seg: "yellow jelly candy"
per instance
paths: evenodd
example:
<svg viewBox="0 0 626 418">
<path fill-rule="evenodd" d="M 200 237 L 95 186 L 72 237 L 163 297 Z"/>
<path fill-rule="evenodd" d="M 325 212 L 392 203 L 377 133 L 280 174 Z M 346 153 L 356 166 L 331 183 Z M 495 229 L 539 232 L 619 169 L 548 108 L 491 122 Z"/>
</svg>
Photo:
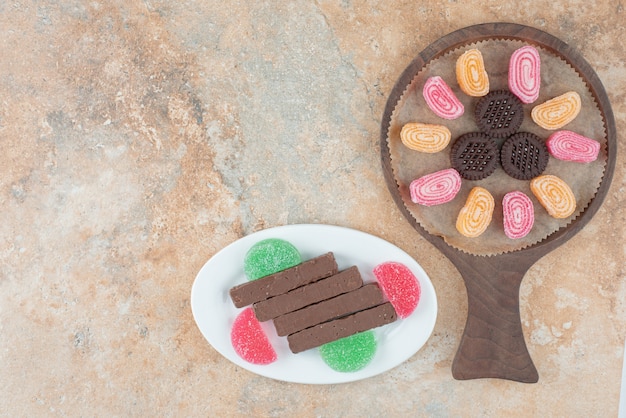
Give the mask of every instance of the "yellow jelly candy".
<svg viewBox="0 0 626 418">
<path fill-rule="evenodd" d="M 541 127 L 548 130 L 556 130 L 566 125 L 573 120 L 579 113 L 581 109 L 581 99 L 578 93 L 571 91 L 547 101 L 534 107 L 531 112 L 531 116 L 534 122 Z"/>
<path fill-rule="evenodd" d="M 458 83 L 462 91 L 466 94 L 473 97 L 481 97 L 486 95 L 489 91 L 489 80 L 487 72 L 486 72 L 482 55 L 480 51 L 476 49 L 470 49 L 463 54 L 457 59 L 456 66 L 456 75 Z"/>
<path fill-rule="evenodd" d="M 435 153 L 445 149 L 451 139 L 451 131 L 446 127 L 441 125 L 418 123 L 408 123 L 403 126 L 400 134 L 401 140 L 405 146 L 414 150 L 426 153 Z"/>
<path fill-rule="evenodd" d="M 550 215 L 555 218 L 566 218 L 570 216 L 574 213 L 576 206 L 576 199 L 570 187 L 561 179 L 553 175 L 542 175 L 531 180 L 530 184 L 531 190 L 535 196 Z"/>
<path fill-rule="evenodd" d="M 480 236 L 487 228 L 491 221 L 495 205 L 494 197 L 485 189 L 481 187 L 474 187 L 470 192 L 464 206 L 460 211 L 456 223 L 456 229 L 463 235 L 472 238 Z"/>
</svg>

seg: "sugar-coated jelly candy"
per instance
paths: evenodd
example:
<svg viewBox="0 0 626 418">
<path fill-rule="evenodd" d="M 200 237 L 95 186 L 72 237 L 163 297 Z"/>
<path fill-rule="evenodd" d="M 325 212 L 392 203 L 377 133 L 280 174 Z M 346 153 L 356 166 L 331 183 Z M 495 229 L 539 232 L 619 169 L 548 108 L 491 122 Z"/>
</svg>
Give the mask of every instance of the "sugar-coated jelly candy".
<svg viewBox="0 0 626 418">
<path fill-rule="evenodd" d="M 534 207 L 532 202 L 527 195 L 520 191 L 512 191 L 504 195 L 502 202 L 503 218 L 503 224 L 505 235 L 512 239 L 518 239 L 527 235 L 531 230 L 534 224 Z"/>
<path fill-rule="evenodd" d="M 450 120 L 459 118 L 464 112 L 464 107 L 454 93 L 442 78 L 438 76 L 433 76 L 426 80 L 423 90 L 423 96 L 429 108 L 439 117 Z"/>
<path fill-rule="evenodd" d="M 449 129 L 442 125 L 418 123 L 408 123 L 403 126 L 400 134 L 401 140 L 404 145 L 409 148 L 420 152 L 429 153 L 435 153 L 441 151 L 446 148 L 451 138 L 451 133 Z"/>
<path fill-rule="evenodd" d="M 486 189 L 476 186 L 470 192 L 464 206 L 460 211 L 457 218 L 456 227 L 459 232 L 464 236 L 472 238 L 480 236 L 487 228 L 491 222 L 495 204 L 493 196 Z"/>
<path fill-rule="evenodd" d="M 541 62 L 539 52 L 532 46 L 528 45 L 515 50 L 511 56 L 509 63 L 508 80 L 509 90 L 519 98 L 522 102 L 527 104 L 535 102 L 539 96 L 541 80 L 540 70 L 541 68 Z"/>
<path fill-rule="evenodd" d="M 469 96 L 476 97 L 481 97 L 485 95 L 489 92 L 489 78 L 486 70 L 481 52 L 477 49 L 470 49 L 464 53 L 457 59 L 455 68 L 456 72 L 457 81 L 462 91 Z"/>
<path fill-rule="evenodd" d="M 554 175 L 542 175 L 531 180 L 530 184 L 531 190 L 535 196 L 550 215 L 555 218 L 566 218 L 570 216 L 574 213 L 576 206 L 576 202 L 575 197 L 571 189 L 565 181 Z"/>
<path fill-rule="evenodd" d="M 551 155 L 556 158 L 562 160 L 583 163 L 588 163 L 596 160 L 600 150 L 600 143 L 595 140 L 576 133 L 571 131 L 563 130 L 551 134 L 545 143 Z"/>
<path fill-rule="evenodd" d="M 245 256 L 244 263 L 244 272 L 249 280 L 254 280 L 289 268 L 301 263 L 301 256 L 298 250 L 290 243 L 284 240 L 275 238 L 269 238 L 261 241 L 253 245 L 248 251 Z"/>
<path fill-rule="evenodd" d="M 354 372 L 360 370 L 369 364 L 375 355 L 377 348 L 377 342 L 373 331 L 365 331 L 360 333 L 331 342 L 324 345 L 319 348 L 320 355 L 325 363 L 334 370 L 340 372 Z"/>
<path fill-rule="evenodd" d="M 374 269 L 373 272 L 383 292 L 395 309 L 397 314 L 401 318 L 406 318 L 415 310 L 419 303 L 421 292 L 420 284 L 418 280 L 411 270 L 405 265 L 398 262 L 389 261 L 377 265 Z"/>
<path fill-rule="evenodd" d="M 449 202 L 455 197 L 460 189 L 462 180 L 460 175 L 454 168 L 449 168 L 426 175 L 412 181 L 409 187 L 410 191 L 411 200 L 415 203 L 427 206 L 433 206 Z"/>
<path fill-rule="evenodd" d="M 273 362 L 277 359 L 277 355 L 262 327 L 260 323 L 256 318 L 252 308 L 248 307 L 241 312 L 236 318 L 231 329 L 231 342 L 235 351 L 241 358 L 250 363 L 261 365 L 269 364 Z"/>
<path fill-rule="evenodd" d="M 548 130 L 555 130 L 561 128 L 574 120 L 581 110 L 581 99 L 578 93 L 573 91 L 569 91 L 534 107 L 531 112 L 531 116 L 534 122 L 541 127 Z"/>
</svg>

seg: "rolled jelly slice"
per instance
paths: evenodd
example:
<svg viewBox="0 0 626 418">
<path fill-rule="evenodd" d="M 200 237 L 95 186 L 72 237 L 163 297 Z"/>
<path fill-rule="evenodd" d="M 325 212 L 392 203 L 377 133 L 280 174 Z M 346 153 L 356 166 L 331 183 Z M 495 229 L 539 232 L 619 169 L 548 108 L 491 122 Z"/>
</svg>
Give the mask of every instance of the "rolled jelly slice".
<svg viewBox="0 0 626 418">
<path fill-rule="evenodd" d="M 541 62 L 539 53 L 536 48 L 529 46 L 523 46 L 512 53 L 509 63 L 508 80 L 509 90 L 519 98 L 524 103 L 529 104 L 535 102 L 539 96 L 541 80 Z"/>
<path fill-rule="evenodd" d="M 552 217 L 560 219 L 569 217 L 574 213 L 576 206 L 576 202 L 575 197 L 570 187 L 563 180 L 556 176 L 552 175 L 542 175 L 531 180 L 530 184 L 531 190 L 541 204 Z"/>
<path fill-rule="evenodd" d="M 534 207 L 532 201 L 527 195 L 520 191 L 512 191 L 504 195 L 502 202 L 503 218 L 503 224 L 505 235 L 512 239 L 517 239 L 525 237 L 531 230 L 534 224 Z"/>
<path fill-rule="evenodd" d="M 250 363 L 260 365 L 265 365 L 273 362 L 277 359 L 277 355 L 268 338 L 254 314 L 252 308 L 246 308 L 237 316 L 231 329 L 231 343 L 235 351 L 241 358 Z"/>
<path fill-rule="evenodd" d="M 401 140 L 404 145 L 409 148 L 420 152 L 429 153 L 434 153 L 444 150 L 451 140 L 451 133 L 449 129 L 442 125 L 418 123 L 408 123 L 403 126 L 400 134 Z"/>
<path fill-rule="evenodd" d="M 476 97 L 481 97 L 486 95 L 489 91 L 489 79 L 488 74 L 485 68 L 483 57 L 481 53 L 478 49 L 470 49 L 461 55 L 456 62 L 456 75 L 459 86 L 463 92 L 469 96 Z"/>
<path fill-rule="evenodd" d="M 581 99 L 578 93 L 574 91 L 570 91 L 562 94 L 534 107 L 531 112 L 531 116 L 534 122 L 541 127 L 547 130 L 555 130 L 561 128 L 574 120 L 581 110 Z"/>
<path fill-rule="evenodd" d="M 427 206 L 432 206 L 446 203 L 454 199 L 461 187 L 461 176 L 455 169 L 449 168 L 426 175 L 412 181 L 409 187 L 410 191 L 411 200 L 415 203 Z"/>
<path fill-rule="evenodd" d="M 601 144 L 597 141 L 571 131 L 563 130 L 551 134 L 546 142 L 547 148 L 552 156 L 558 159 L 567 161 L 583 163 L 588 163 L 596 160 L 598 156 Z"/>
<path fill-rule="evenodd" d="M 470 191 L 465 204 L 460 211 L 456 223 L 456 227 L 459 232 L 466 237 L 473 238 L 480 236 L 487 228 L 491 222 L 495 204 L 493 196 L 486 189 L 477 186 Z"/>
<path fill-rule="evenodd" d="M 275 238 L 269 238 L 261 241 L 253 245 L 246 254 L 244 260 L 244 272 L 249 280 L 255 280 L 286 269 L 301 263 L 301 257 L 299 251 L 290 243 L 284 240 Z"/>
<path fill-rule="evenodd" d="M 419 281 L 410 269 L 402 263 L 389 261 L 379 264 L 372 270 L 383 292 L 393 306 L 400 318 L 406 318 L 415 310 L 419 303 L 421 292 Z"/>
<path fill-rule="evenodd" d="M 438 116 L 444 119 L 452 120 L 461 116 L 464 112 L 464 107 L 454 93 L 441 77 L 437 76 L 434 76 L 427 79 L 423 88 L 423 96 L 429 108 Z"/>
<path fill-rule="evenodd" d="M 339 372 L 354 372 L 362 369 L 370 363 L 376 354 L 377 348 L 377 343 L 373 330 L 363 332 L 331 342 L 321 346 L 319 350 L 321 357 L 326 364 L 332 369 Z"/>
</svg>

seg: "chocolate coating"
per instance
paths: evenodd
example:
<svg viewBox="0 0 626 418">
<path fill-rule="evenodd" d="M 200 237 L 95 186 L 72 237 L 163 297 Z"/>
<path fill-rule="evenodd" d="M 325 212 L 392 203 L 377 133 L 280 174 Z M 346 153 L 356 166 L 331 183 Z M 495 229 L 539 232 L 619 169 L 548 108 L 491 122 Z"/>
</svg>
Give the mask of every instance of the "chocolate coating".
<svg viewBox="0 0 626 418">
<path fill-rule="evenodd" d="M 332 252 L 323 255 L 304 262 L 291 268 L 282 271 L 259 279 L 236 286 L 230 289 L 230 296 L 235 306 L 239 308 L 285 293 L 293 289 L 330 276 L 337 273 L 338 269 L 336 261 Z"/>
<path fill-rule="evenodd" d="M 274 324 L 278 335 L 283 336 L 288 335 L 309 327 L 380 304 L 384 303 L 384 297 L 379 287 L 376 283 L 372 283 L 350 292 L 332 298 L 296 311 L 283 315 L 274 319 Z"/>
<path fill-rule="evenodd" d="M 363 281 L 360 273 L 356 265 L 349 268 L 329 277 L 292 290 L 284 294 L 275 296 L 264 301 L 257 302 L 253 306 L 256 317 L 261 322 L 276 318 L 282 315 L 331 298 L 344 293 L 357 289 L 363 285 Z"/>
<path fill-rule="evenodd" d="M 292 334 L 287 337 L 290 349 L 294 353 L 298 353 L 348 336 L 394 322 L 398 318 L 392 304 L 388 302 L 356 313 L 351 315 L 317 325 Z"/>
</svg>

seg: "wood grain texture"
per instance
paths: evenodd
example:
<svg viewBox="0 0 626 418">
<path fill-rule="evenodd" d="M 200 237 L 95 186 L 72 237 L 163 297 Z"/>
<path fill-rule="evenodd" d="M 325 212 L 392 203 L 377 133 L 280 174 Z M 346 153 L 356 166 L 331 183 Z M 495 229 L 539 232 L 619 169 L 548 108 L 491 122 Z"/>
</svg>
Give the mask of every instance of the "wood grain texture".
<svg viewBox="0 0 626 418">
<path fill-rule="evenodd" d="M 412 226 L 425 238 L 449 258 L 462 275 L 468 293 L 468 316 L 464 332 L 452 366 L 452 373 L 455 379 L 499 378 L 528 383 L 538 382 L 538 373 L 527 350 L 522 330 L 519 311 L 519 288 L 526 272 L 537 260 L 565 242 L 583 228 L 598 210 L 607 194 L 615 169 L 617 149 L 617 138 L 614 118 L 606 92 L 600 80 L 592 68 L 576 50 L 554 36 L 531 27 L 510 23 L 487 23 L 460 29 L 439 39 L 423 50 L 409 65 L 401 75 L 391 92 L 384 111 L 381 125 L 380 140 L 382 164 L 386 182 L 396 204 Z M 392 168 L 387 136 L 393 110 L 407 85 L 411 82 L 415 74 L 431 61 L 458 47 L 487 39 L 503 39 L 520 40 L 546 49 L 568 62 L 582 77 L 597 104 L 603 119 L 607 141 L 607 160 L 604 177 L 596 195 L 582 214 L 565 228 L 560 229 L 544 240 L 522 250 L 488 257 L 468 254 L 449 246 L 441 237 L 429 234 L 410 213 L 403 203 Z"/>
</svg>

